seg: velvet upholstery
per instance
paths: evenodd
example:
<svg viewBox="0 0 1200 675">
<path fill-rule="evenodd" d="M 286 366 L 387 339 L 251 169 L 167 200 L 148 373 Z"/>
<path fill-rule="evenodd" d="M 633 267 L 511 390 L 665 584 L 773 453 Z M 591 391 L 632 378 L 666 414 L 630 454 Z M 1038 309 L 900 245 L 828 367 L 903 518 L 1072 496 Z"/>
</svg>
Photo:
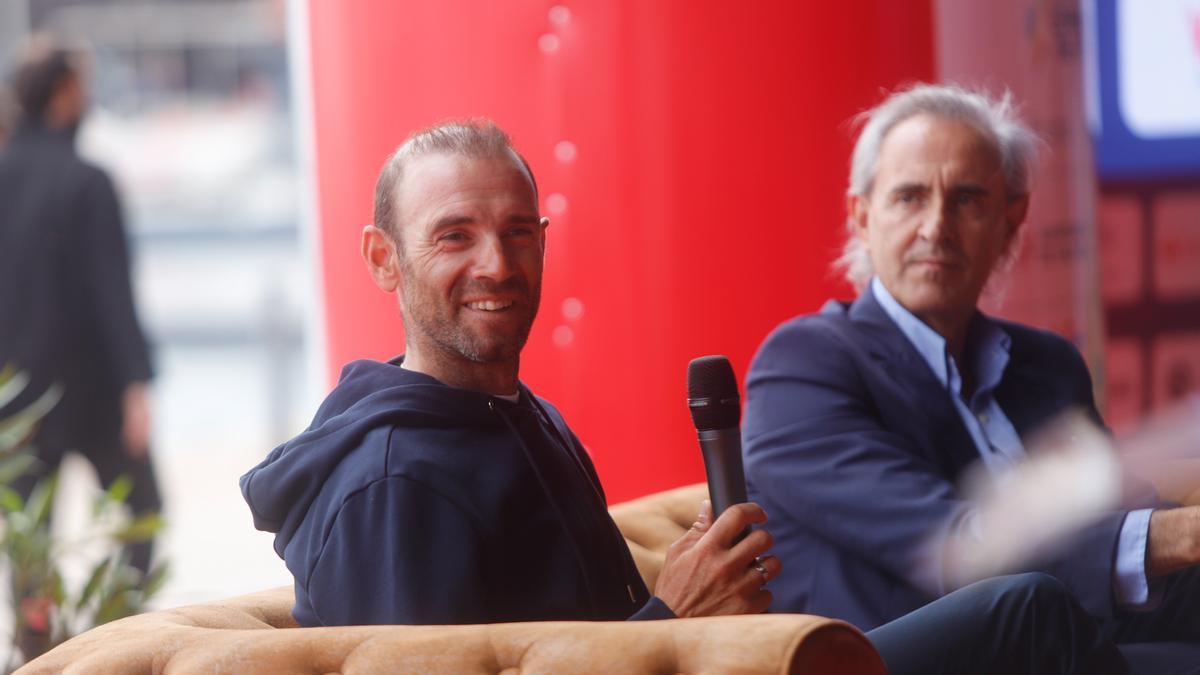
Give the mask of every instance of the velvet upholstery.
<svg viewBox="0 0 1200 675">
<path fill-rule="evenodd" d="M 285 587 L 221 601 L 147 613 L 97 627 L 64 643 L 21 669 L 21 674 L 46 673 L 362 673 L 379 672 L 448 674 L 649 672 L 658 673 L 769 673 L 886 675 L 886 669 L 864 635 L 846 623 L 807 615 L 763 615 L 639 622 L 552 622 L 454 626 L 361 626 L 326 628 L 297 628 L 291 615 L 292 589 Z M 610 511 L 629 543 L 640 572 L 652 589 L 667 547 L 691 525 L 706 494 L 704 485 L 691 485 L 615 506 Z"/>
</svg>

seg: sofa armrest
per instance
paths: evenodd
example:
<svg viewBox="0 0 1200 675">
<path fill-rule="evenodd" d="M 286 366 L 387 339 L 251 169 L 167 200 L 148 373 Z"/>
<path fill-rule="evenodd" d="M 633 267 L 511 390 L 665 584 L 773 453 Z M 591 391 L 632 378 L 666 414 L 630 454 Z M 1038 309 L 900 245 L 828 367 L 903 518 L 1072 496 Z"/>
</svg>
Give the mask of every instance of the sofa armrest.
<svg viewBox="0 0 1200 675">
<path fill-rule="evenodd" d="M 822 674 L 886 675 L 886 670 L 872 646 L 858 630 L 844 622 L 806 615 L 762 615 L 633 622 L 555 622 L 452 626 L 365 626 L 298 628 L 292 616 L 293 588 L 283 587 L 226 600 L 139 615 L 94 628 L 66 642 L 21 668 L 20 674 L 65 673 L 238 673 L 242 672 L 353 673 L 387 672 L 492 674 L 512 668 L 524 673 L 591 673 L 624 672 Z M 629 544 L 648 586 L 652 589 L 668 547 L 693 523 L 708 490 L 698 483 L 615 506 L 610 511 Z"/>
<path fill-rule="evenodd" d="M 361 626 L 322 628 L 273 628 L 290 622 L 291 590 L 284 588 L 229 600 L 143 614 L 100 626 L 70 640 L 21 668 L 21 675 L 52 673 L 238 673 L 242 672 L 353 673 L 386 672 L 492 674 L 512 669 L 525 673 L 671 672 L 676 673 L 814 674 L 836 672 L 886 675 L 885 669 L 866 637 L 844 622 L 803 615 L 760 615 L 640 622 L 556 622 L 453 626 Z"/>
</svg>

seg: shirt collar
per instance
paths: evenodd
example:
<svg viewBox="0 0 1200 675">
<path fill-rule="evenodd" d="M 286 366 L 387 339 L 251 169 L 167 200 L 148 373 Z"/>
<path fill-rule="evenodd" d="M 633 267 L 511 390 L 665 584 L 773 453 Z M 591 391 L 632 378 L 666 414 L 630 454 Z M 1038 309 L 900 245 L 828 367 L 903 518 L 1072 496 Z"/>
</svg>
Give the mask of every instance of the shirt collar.
<svg viewBox="0 0 1200 675">
<path fill-rule="evenodd" d="M 952 388 L 957 393 L 961 386 L 956 366 L 946 348 L 946 342 L 944 338 L 901 305 L 888 291 L 878 277 L 873 277 L 870 286 L 870 290 L 879 304 L 929 366 L 937 379 L 944 386 Z M 973 356 L 973 362 L 968 365 L 975 376 L 976 393 L 990 392 L 998 386 L 1008 363 L 1011 338 L 998 324 L 981 313 L 976 311 L 968 328 L 966 353 Z"/>
</svg>

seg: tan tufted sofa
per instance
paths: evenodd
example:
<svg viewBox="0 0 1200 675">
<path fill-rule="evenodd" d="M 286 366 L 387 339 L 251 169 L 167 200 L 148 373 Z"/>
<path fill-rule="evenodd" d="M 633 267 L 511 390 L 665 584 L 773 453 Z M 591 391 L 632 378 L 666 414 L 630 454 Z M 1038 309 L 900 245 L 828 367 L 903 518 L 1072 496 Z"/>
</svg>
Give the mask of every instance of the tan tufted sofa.
<svg viewBox="0 0 1200 675">
<path fill-rule="evenodd" d="M 21 669 L 18 673 L 170 673 L 419 673 L 423 674 L 568 673 L 701 673 L 838 675 L 886 675 L 886 670 L 865 636 L 844 622 L 803 615 L 765 615 L 640 622 L 556 622 L 453 626 L 369 626 L 298 629 L 291 615 L 292 589 L 287 587 L 221 601 L 144 614 L 101 626 L 64 643 Z M 652 589 L 667 547 L 691 525 L 706 494 L 704 485 L 691 485 L 615 506 L 610 511 L 629 543 L 640 572 Z"/>
</svg>

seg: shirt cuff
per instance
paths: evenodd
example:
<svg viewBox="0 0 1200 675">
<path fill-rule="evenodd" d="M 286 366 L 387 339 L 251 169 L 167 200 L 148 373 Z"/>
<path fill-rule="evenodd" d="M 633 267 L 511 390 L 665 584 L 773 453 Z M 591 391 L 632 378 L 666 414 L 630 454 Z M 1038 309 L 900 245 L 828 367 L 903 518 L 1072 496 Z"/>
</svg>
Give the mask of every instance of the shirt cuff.
<svg viewBox="0 0 1200 675">
<path fill-rule="evenodd" d="M 1149 525 L 1152 509 L 1141 509 L 1128 512 L 1119 535 L 1114 571 L 1114 591 L 1117 604 L 1126 610 L 1147 611 L 1155 609 L 1161 598 L 1159 593 L 1152 593 L 1146 574 L 1145 564 Z"/>
<path fill-rule="evenodd" d="M 671 608 L 657 596 L 653 596 L 644 606 L 631 616 L 629 617 L 628 621 L 673 619 L 677 617 Z"/>
</svg>

